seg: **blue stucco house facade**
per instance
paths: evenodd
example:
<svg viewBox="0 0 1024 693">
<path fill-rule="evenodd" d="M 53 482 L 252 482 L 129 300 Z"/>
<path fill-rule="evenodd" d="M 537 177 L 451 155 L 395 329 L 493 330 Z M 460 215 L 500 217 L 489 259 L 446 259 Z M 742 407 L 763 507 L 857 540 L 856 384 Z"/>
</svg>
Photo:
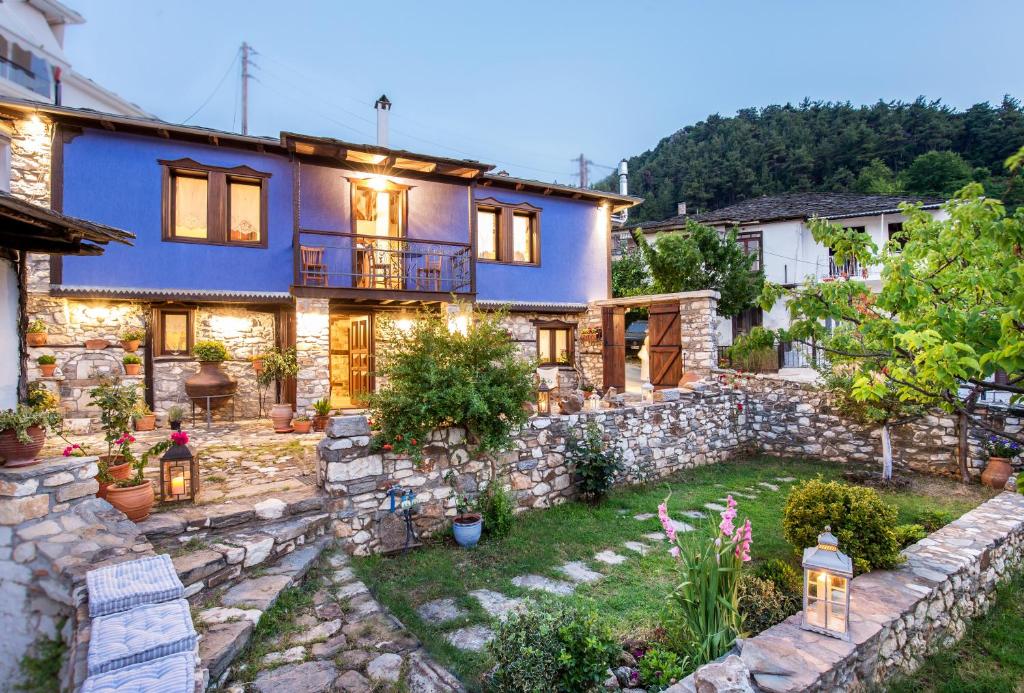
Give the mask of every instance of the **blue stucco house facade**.
<svg viewBox="0 0 1024 693">
<path fill-rule="evenodd" d="M 297 348 L 301 372 L 284 396 L 302 410 L 326 396 L 334 408 L 356 407 L 374 386 L 373 366 L 382 319 L 412 319 L 416 310 L 435 310 L 455 302 L 473 305 L 475 311 L 505 309 L 510 336 L 526 355 L 571 374 L 577 370 L 580 319 L 590 302 L 610 297 L 611 215 L 640 202 L 636 198 L 495 174 L 491 165 L 286 131 L 276 138 L 254 137 L 162 122 L 17 101 L 0 101 L 0 114 L 16 125 L 42 121 L 46 135 L 35 139 L 12 138 L 12 157 L 40 169 L 53 208 L 77 217 L 131 231 L 137 237 L 132 247 L 112 247 L 101 257 L 70 257 L 34 265 L 30 309 L 52 325 L 67 362 L 96 364 L 98 357 L 79 354 L 87 338 L 104 338 L 116 343 L 119 330 L 134 327 L 145 330 L 143 382 L 149 402 L 158 412 L 184 400 L 182 380 L 195 369 L 190 346 L 200 338 L 224 341 L 233 355 L 224 368 L 239 382 L 235 413 L 255 415 L 258 399 L 250 358 L 272 348 Z M 94 375 L 71 363 L 59 385 L 66 400 Z"/>
</svg>

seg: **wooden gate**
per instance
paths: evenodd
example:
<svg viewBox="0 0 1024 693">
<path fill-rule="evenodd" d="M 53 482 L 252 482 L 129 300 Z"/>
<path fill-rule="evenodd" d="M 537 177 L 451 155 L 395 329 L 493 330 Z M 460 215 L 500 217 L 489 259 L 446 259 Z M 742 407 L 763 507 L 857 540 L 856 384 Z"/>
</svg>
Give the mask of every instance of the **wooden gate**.
<svg viewBox="0 0 1024 693">
<path fill-rule="evenodd" d="M 625 389 L 625 309 L 621 307 L 602 307 L 603 362 L 603 388 L 615 387 L 621 394 Z"/>
<path fill-rule="evenodd" d="M 649 307 L 649 360 L 650 382 L 656 389 L 677 387 L 682 376 L 680 310 L 678 301 L 654 303 Z"/>
</svg>

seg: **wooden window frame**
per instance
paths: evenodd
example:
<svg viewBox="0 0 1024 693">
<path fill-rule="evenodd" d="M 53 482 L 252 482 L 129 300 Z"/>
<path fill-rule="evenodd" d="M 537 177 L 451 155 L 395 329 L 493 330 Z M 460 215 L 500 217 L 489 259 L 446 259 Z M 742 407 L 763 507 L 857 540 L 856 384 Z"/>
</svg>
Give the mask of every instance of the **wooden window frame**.
<svg viewBox="0 0 1024 693">
<path fill-rule="evenodd" d="M 902 234 L 904 222 L 900 221 L 901 222 L 890 222 L 886 224 L 887 241 L 895 241 L 896 247 L 897 245 L 901 252 L 907 241 L 906 237 Z M 894 238 L 894 233 L 899 233 L 901 237 L 894 239 Z"/>
<path fill-rule="evenodd" d="M 477 236 L 475 245 L 477 250 L 476 260 L 479 262 L 499 263 L 502 251 L 501 240 L 501 231 L 503 215 L 500 207 L 477 204 L 476 209 L 477 218 L 475 222 Z M 494 244 L 495 252 L 495 258 L 484 258 L 479 256 L 480 242 L 480 229 L 479 216 L 481 212 L 495 215 L 495 228 L 494 226 L 495 240 Z"/>
<path fill-rule="evenodd" d="M 167 304 L 153 308 L 152 330 L 153 340 L 153 357 L 186 358 L 191 359 L 192 349 L 194 345 L 194 308 L 180 304 Z M 186 315 L 186 351 L 183 353 L 169 352 L 165 350 L 164 336 L 165 328 L 165 319 L 167 315 Z"/>
<path fill-rule="evenodd" d="M 749 231 L 747 232 L 741 232 L 737 233 L 736 240 L 743 248 L 745 254 L 750 255 L 748 248 L 748 242 L 756 239 L 758 243 L 757 264 L 756 268 L 752 268 L 754 272 L 764 270 L 763 253 L 763 231 Z"/>
<path fill-rule="evenodd" d="M 477 258 L 477 263 L 489 263 L 533 267 L 541 266 L 541 208 L 527 202 L 513 203 L 502 202 L 494 198 L 483 198 L 476 201 L 475 208 L 477 212 L 481 210 L 498 212 L 498 222 L 497 259 L 487 259 Z M 513 233 L 514 221 L 513 216 L 518 215 L 530 215 L 532 228 L 532 260 L 527 262 L 511 260 L 514 254 L 513 247 Z"/>
<path fill-rule="evenodd" d="M 572 368 L 575 363 L 575 338 L 577 325 L 575 323 L 560 321 L 535 321 L 537 358 L 541 367 L 559 367 Z M 555 336 L 555 331 L 567 331 L 567 362 L 556 361 L 540 362 L 542 331 L 548 331 L 549 347 L 550 354 L 556 354 L 555 347 L 556 343 Z"/>
<path fill-rule="evenodd" d="M 162 170 L 162 240 L 168 242 L 226 246 L 244 248 L 267 248 L 269 239 L 268 206 L 268 182 L 272 174 L 255 170 L 245 165 L 229 168 L 202 164 L 192 159 L 185 158 L 176 160 L 159 160 Z M 175 178 L 179 176 L 204 177 L 207 181 L 207 235 L 206 239 L 179 237 L 175 235 Z M 260 189 L 260 240 L 256 242 L 230 240 L 230 185 L 233 180 L 242 180 L 249 183 L 258 182 Z"/>
</svg>

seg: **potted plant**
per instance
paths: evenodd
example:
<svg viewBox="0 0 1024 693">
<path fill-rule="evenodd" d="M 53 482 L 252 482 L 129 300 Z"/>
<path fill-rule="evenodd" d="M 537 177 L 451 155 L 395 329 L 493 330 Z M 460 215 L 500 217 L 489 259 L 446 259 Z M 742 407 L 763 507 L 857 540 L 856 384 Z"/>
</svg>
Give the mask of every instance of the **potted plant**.
<svg viewBox="0 0 1024 693">
<path fill-rule="evenodd" d="M 1004 488 L 1009 477 L 1013 472 L 1010 460 L 1021 452 L 1022 446 L 1016 442 L 993 434 L 984 445 L 989 457 L 987 465 L 981 476 L 981 482 L 991 488 L 999 490 Z"/>
<path fill-rule="evenodd" d="M 28 346 L 44 346 L 47 342 L 47 328 L 42 320 L 37 319 L 30 322 L 27 327 L 26 334 L 26 339 Z"/>
<path fill-rule="evenodd" d="M 100 421 L 105 433 L 105 440 L 107 444 L 107 454 L 99 456 L 98 466 L 99 470 L 98 478 L 102 490 L 105 483 L 126 479 L 131 475 L 130 466 L 125 456 L 125 449 L 135 440 L 129 433 L 132 416 L 140 399 L 137 385 L 125 385 L 115 378 L 102 378 L 99 384 L 90 391 L 90 404 L 100 410 Z"/>
<path fill-rule="evenodd" d="M 175 431 L 180 431 L 182 422 L 185 416 L 185 409 L 179 405 L 174 405 L 168 409 L 168 420 L 170 428 Z"/>
<path fill-rule="evenodd" d="M 316 401 L 312 404 L 315 413 L 313 420 L 313 430 L 319 432 L 325 431 L 331 409 L 329 399 L 325 397 Z"/>
<path fill-rule="evenodd" d="M 460 490 L 456 475 L 450 468 L 445 474 L 444 478 L 451 488 L 456 501 L 457 514 L 453 520 L 453 532 L 456 543 L 465 548 L 473 548 L 479 541 L 482 530 L 482 516 L 477 510 L 475 501 Z"/>
<path fill-rule="evenodd" d="M 39 410 L 20 404 L 15 408 L 0 412 L 0 455 L 8 467 L 18 467 L 32 464 L 45 443 L 47 430 L 55 430 L 61 419 L 60 414 L 52 410 Z"/>
<path fill-rule="evenodd" d="M 136 376 L 140 374 L 142 360 L 139 357 L 133 354 L 127 354 L 123 356 L 122 361 L 126 375 L 132 376 Z"/>
<path fill-rule="evenodd" d="M 221 364 L 231 356 L 223 342 L 212 340 L 202 340 L 195 343 L 192 353 L 199 362 L 201 370 L 185 379 L 185 391 L 195 404 L 213 410 L 221 409 L 228 404 L 228 395 L 234 394 L 237 388 L 237 382 L 221 370 Z"/>
<path fill-rule="evenodd" d="M 250 356 L 250 360 L 254 371 L 257 375 L 263 371 L 265 354 L 261 353 Z"/>
<path fill-rule="evenodd" d="M 140 402 L 133 411 L 132 418 L 135 429 L 138 432 L 151 431 L 155 429 L 156 425 L 156 416 L 145 402 Z"/>
<path fill-rule="evenodd" d="M 120 344 L 125 352 L 133 352 L 138 349 L 145 334 L 144 330 L 137 328 L 125 328 L 120 335 Z"/>
<path fill-rule="evenodd" d="M 296 376 L 298 372 L 297 356 L 294 347 L 283 351 L 276 349 L 263 355 L 263 369 L 257 376 L 257 385 L 265 392 L 272 384 L 276 384 L 275 393 L 275 403 L 271 410 L 270 416 L 276 432 L 285 433 L 292 431 L 291 421 L 293 413 L 292 404 L 281 402 L 282 381 Z"/>
<path fill-rule="evenodd" d="M 152 482 L 145 478 L 144 474 L 149 458 L 164 453 L 173 442 L 169 439 L 157 443 L 136 459 L 128 447 L 123 448 L 123 453 L 128 461 L 133 472 L 129 478 L 116 481 L 106 489 L 106 500 L 113 506 L 125 514 L 130 520 L 137 522 L 145 519 L 149 516 L 155 501 L 155 497 Z"/>
<path fill-rule="evenodd" d="M 37 357 L 37 363 L 39 366 L 43 377 L 53 377 L 56 367 L 56 357 L 53 355 L 45 354 Z"/>
<path fill-rule="evenodd" d="M 295 433 L 302 434 L 306 434 L 310 432 L 312 425 L 312 420 L 307 415 L 302 415 L 292 420 L 292 426 Z"/>
<path fill-rule="evenodd" d="M 88 339 L 84 341 L 84 345 L 87 350 L 102 350 L 107 348 L 110 344 L 108 340 L 101 338 L 96 338 L 92 339 Z"/>
</svg>

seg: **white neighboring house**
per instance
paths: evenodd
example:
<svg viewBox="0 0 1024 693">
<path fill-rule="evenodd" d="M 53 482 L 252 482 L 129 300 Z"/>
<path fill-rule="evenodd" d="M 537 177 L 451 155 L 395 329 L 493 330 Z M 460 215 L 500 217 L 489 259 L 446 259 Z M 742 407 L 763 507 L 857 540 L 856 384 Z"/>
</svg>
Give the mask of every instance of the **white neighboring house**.
<svg viewBox="0 0 1024 693">
<path fill-rule="evenodd" d="M 0 96 L 8 96 L 54 104 L 57 99 L 56 67 L 60 72 L 60 105 L 87 108 L 114 114 L 147 117 L 153 116 L 137 106 L 75 71 L 63 48 L 65 26 L 86 23 L 81 15 L 57 0 L 1 0 L 0 5 Z"/>
<path fill-rule="evenodd" d="M 756 268 L 763 266 L 767 281 L 792 286 L 797 285 L 811 275 L 818 278 L 854 276 L 866 279 L 869 286 L 878 289 L 880 285 L 879 267 L 860 268 L 855 262 L 842 264 L 834 261 L 830 249 L 814 240 L 808 223 L 811 218 L 820 217 L 849 228 L 858 228 L 869 234 L 879 247 L 889 240 L 891 234 L 900 228 L 905 217 L 898 209 L 903 202 L 923 202 L 923 208 L 937 218 L 945 218 L 941 200 L 915 197 L 826 192 L 822 193 L 795 193 L 755 198 L 707 213 L 687 215 L 684 204 L 680 205 L 679 214 L 663 221 L 637 224 L 616 231 L 616 247 L 620 252 L 631 244 L 630 229 L 639 228 L 650 243 L 660 234 L 679 232 L 690 219 L 724 232 L 737 227 L 739 242 L 744 245 L 748 253 L 757 255 Z M 719 345 L 731 345 L 735 334 L 745 333 L 758 324 L 771 329 L 788 327 L 789 319 L 784 302 L 779 301 L 769 312 L 756 306 L 731 319 L 722 318 L 719 322 Z M 805 351 L 785 345 L 780 359 L 782 368 L 801 368 L 807 365 Z"/>
</svg>

